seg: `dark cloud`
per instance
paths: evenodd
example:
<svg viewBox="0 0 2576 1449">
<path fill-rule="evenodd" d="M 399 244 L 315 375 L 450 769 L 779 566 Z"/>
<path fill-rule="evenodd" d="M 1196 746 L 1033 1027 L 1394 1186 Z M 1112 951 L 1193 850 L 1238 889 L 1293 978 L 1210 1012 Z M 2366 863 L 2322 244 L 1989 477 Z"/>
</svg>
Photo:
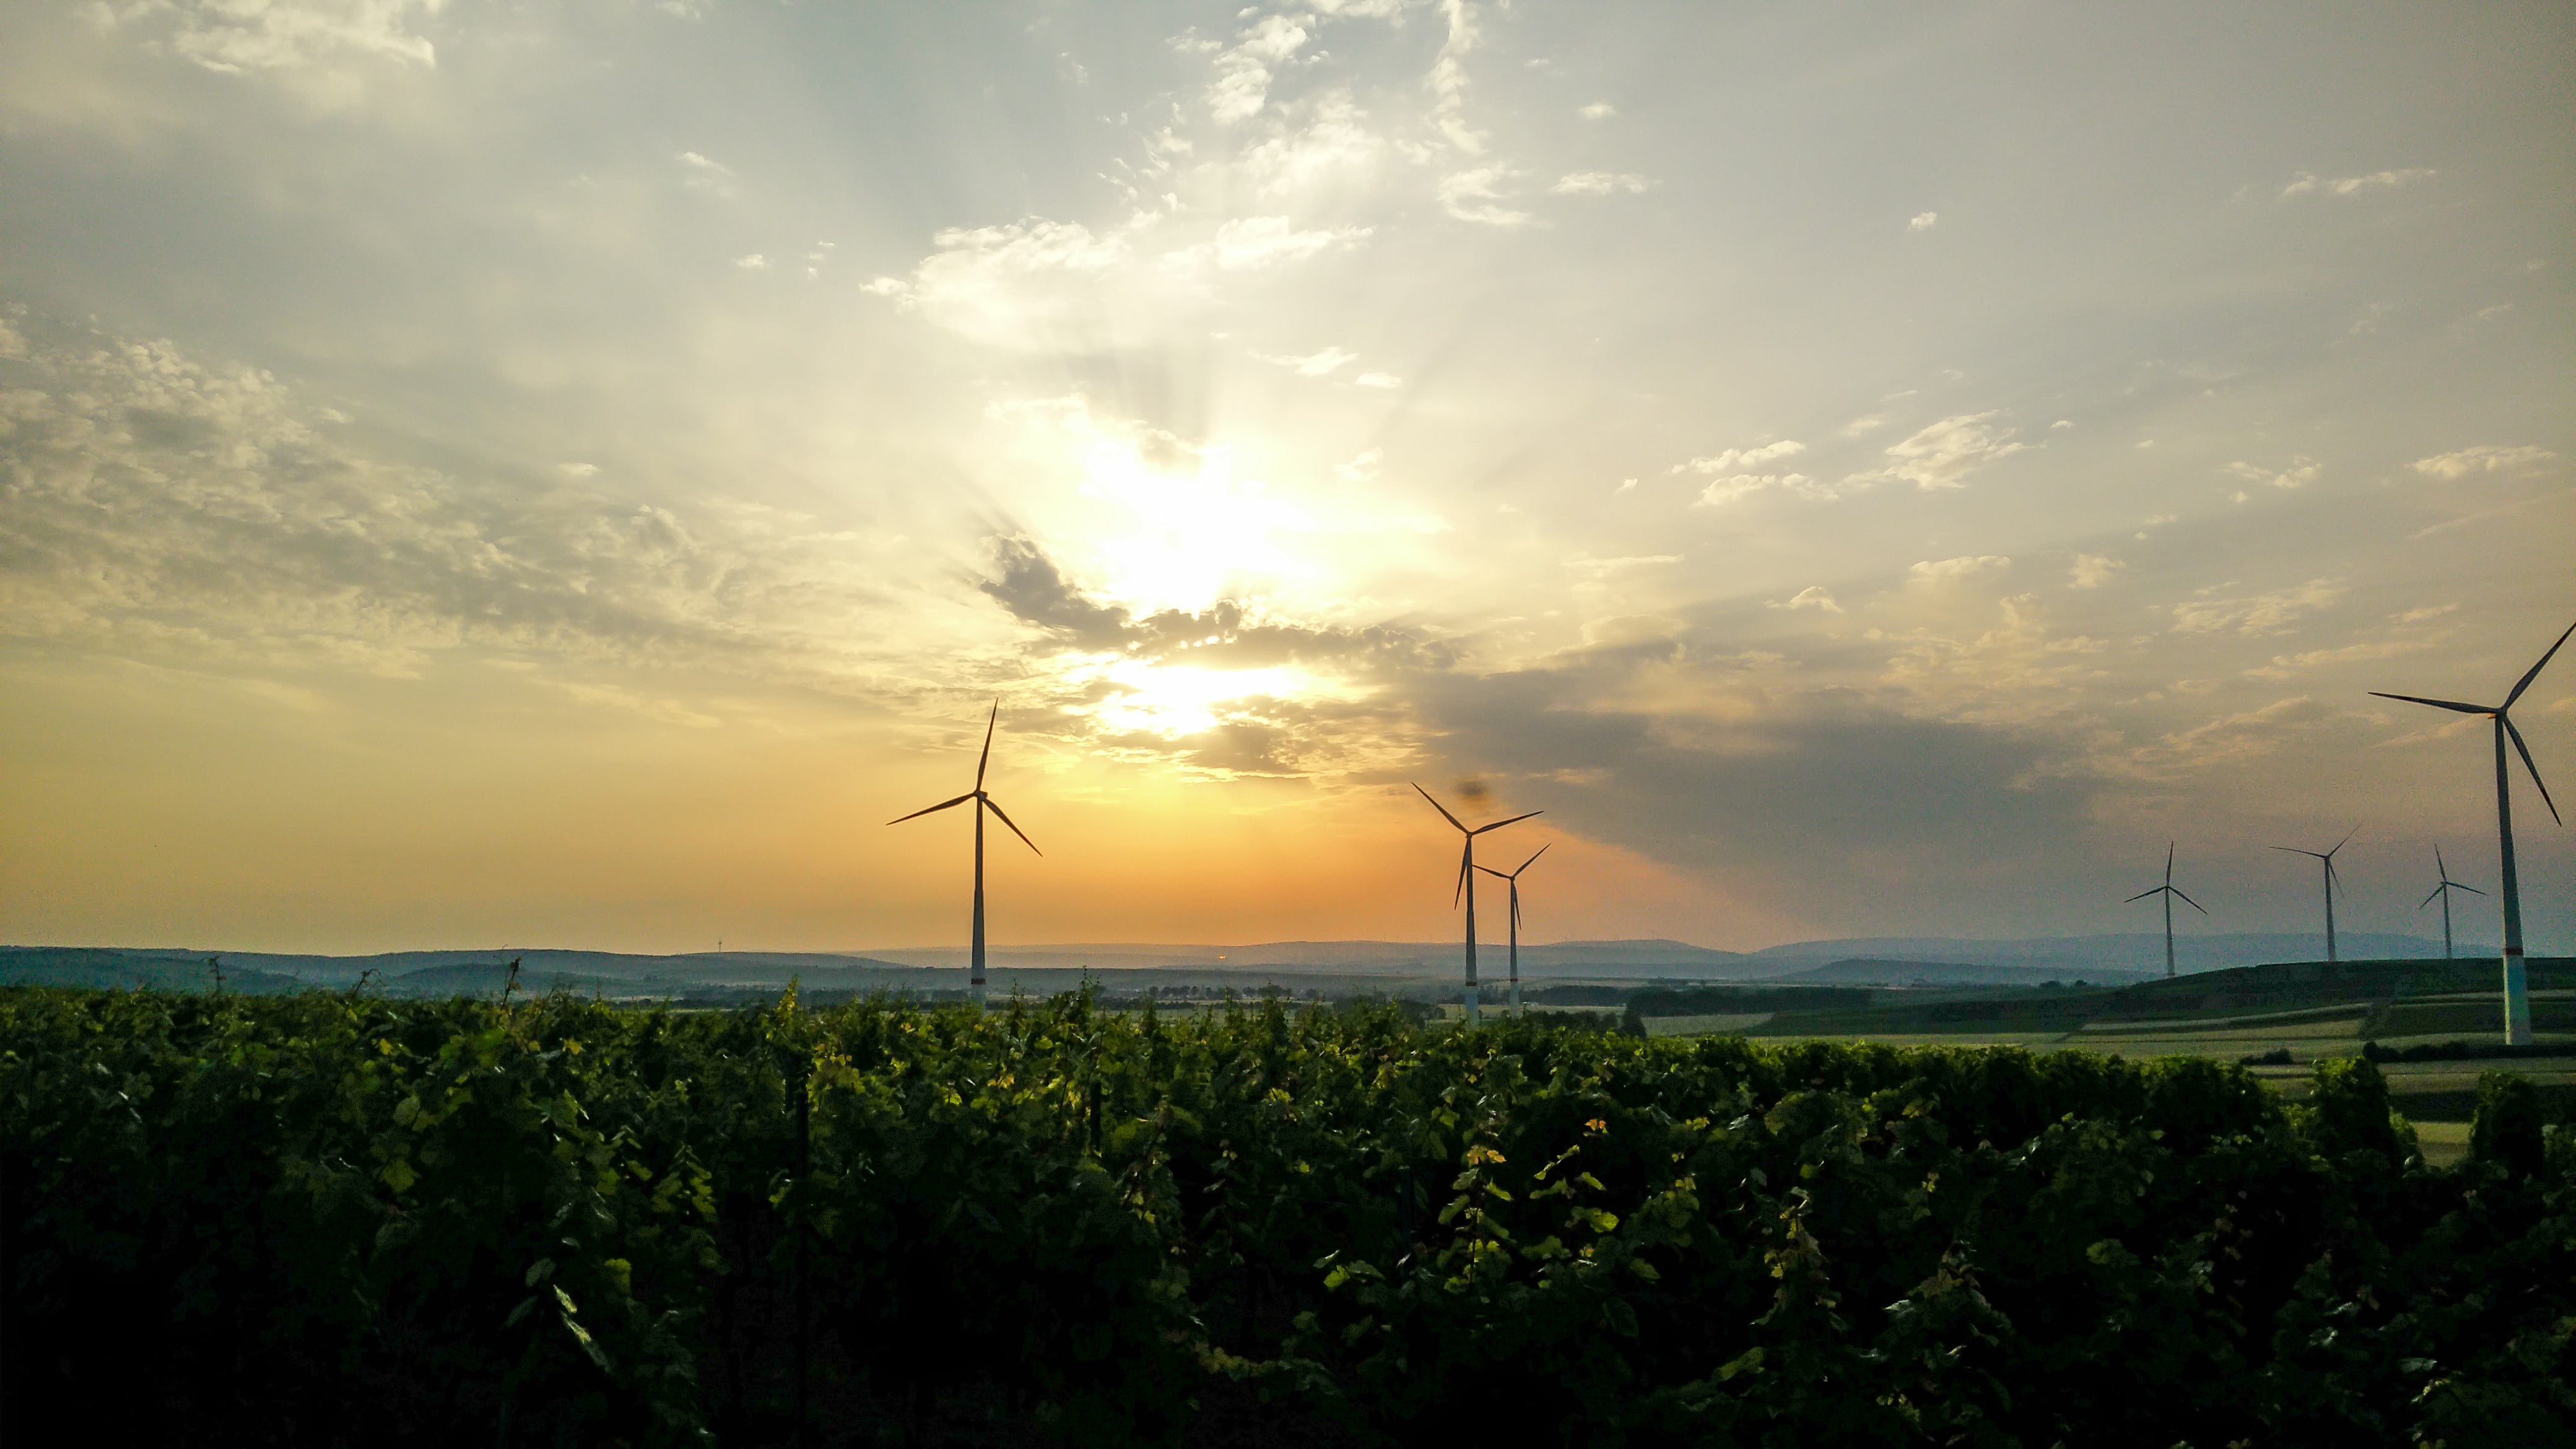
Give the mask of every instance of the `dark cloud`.
<svg viewBox="0 0 2576 1449">
<path fill-rule="evenodd" d="M 1022 536 L 995 539 L 997 576 L 978 585 L 1017 619 L 1046 631 L 1061 647 L 1088 652 L 1117 652 L 1155 661 L 1186 660 L 1200 667 L 1250 669 L 1293 663 L 1328 663 L 1353 672 L 1437 671 L 1455 663 L 1455 648 L 1406 626 L 1317 627 L 1259 619 L 1236 600 L 1223 600 L 1202 611 L 1162 610 L 1139 618 L 1123 608 L 1098 603 L 1077 589 L 1042 547 Z"/>
<path fill-rule="evenodd" d="M 1762 887 L 1776 908 L 1819 911 L 1850 921 L 1882 910 L 1889 921 L 1926 919 L 1948 885 L 2053 867 L 2087 835 L 2093 784 L 2061 743 L 2013 730 L 1910 716 L 1853 693 L 1832 691 L 1774 699 L 1737 720 L 1694 719 L 1602 704 L 1626 673 L 1616 662 L 1583 658 L 1558 667 L 1485 676 L 1431 675 L 1411 682 L 1411 705 L 1446 765 L 1499 783 L 1511 810 L 1543 808 L 1553 824 L 1680 867 Z"/>
</svg>

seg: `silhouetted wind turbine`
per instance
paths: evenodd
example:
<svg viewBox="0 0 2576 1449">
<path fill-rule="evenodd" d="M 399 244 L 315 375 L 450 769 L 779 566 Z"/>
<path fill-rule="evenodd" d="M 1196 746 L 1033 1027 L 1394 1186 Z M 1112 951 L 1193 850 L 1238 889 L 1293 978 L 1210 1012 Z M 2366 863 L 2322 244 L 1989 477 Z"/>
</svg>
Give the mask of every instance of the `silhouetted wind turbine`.
<svg viewBox="0 0 2576 1449">
<path fill-rule="evenodd" d="M 1520 979 L 1517 966 L 1517 930 L 1522 914 L 1518 895 L 1517 880 L 1551 844 L 1542 846 L 1519 867 L 1508 873 L 1481 866 L 1476 869 L 1506 881 L 1509 886 L 1509 947 L 1510 1011 L 1515 1018 L 1521 1016 Z"/>
<path fill-rule="evenodd" d="M 970 963 L 970 998 L 979 1011 L 986 1003 L 986 955 L 983 812 L 988 810 L 1036 853 L 1043 854 L 983 789 L 998 712 L 998 699 L 988 717 L 988 728 L 976 774 L 975 788 L 967 793 L 889 822 L 898 823 L 976 801 L 974 840 L 974 877 Z"/>
<path fill-rule="evenodd" d="M 1475 837 L 1542 813 L 1535 811 L 1472 829 L 1467 827 L 1417 784 L 1413 787 L 1450 823 L 1462 833 L 1463 843 L 1457 890 L 1453 894 L 1453 907 L 1462 896 L 1465 904 L 1464 1005 L 1466 1022 L 1471 1027 L 1480 1023 L 1479 1010 L 1476 947 L 1473 841 Z"/>
<path fill-rule="evenodd" d="M 2125 904 L 2155 896 L 2163 896 L 2166 973 L 2169 980 L 2176 975 L 2171 906 L 2174 899 L 2179 898 L 2206 916 L 2207 911 L 2173 885 L 2174 844 L 2170 841 L 2163 885 L 2129 898 Z"/>
<path fill-rule="evenodd" d="M 2493 707 L 2374 691 L 2373 695 L 2471 715 L 2482 715 L 2492 719 L 2500 854 L 2499 896 L 2503 928 L 2502 967 L 2507 1042 L 2515 1046 L 2530 1042 L 2530 1011 L 2525 980 L 2519 900 L 2510 813 L 2510 773 L 2504 746 L 2509 736 L 2556 823 L 2562 823 L 2523 740 L 2507 713 L 2576 628 L 2573 624 L 2517 682 L 2502 704 Z"/>
<path fill-rule="evenodd" d="M 2447 868 L 2437 844 L 2437 873 L 2440 883 L 2419 905 L 2419 910 L 2429 905 L 2438 897 L 2442 903 L 2445 952 L 2445 959 L 2454 959 L 2452 923 L 2449 893 L 2454 889 L 2484 896 L 2485 892 L 2451 879 L 2447 876 Z"/>
<path fill-rule="evenodd" d="M 2307 855 L 2321 861 L 2325 895 L 2325 929 L 2328 963 L 2335 963 L 2339 958 L 2337 952 L 2334 917 L 2334 893 L 2340 882 L 2333 863 L 2333 856 L 2347 844 L 2353 832 L 2349 832 L 2332 850 L 2322 853 L 2292 847 L 2272 846 L 2276 850 Z"/>
</svg>

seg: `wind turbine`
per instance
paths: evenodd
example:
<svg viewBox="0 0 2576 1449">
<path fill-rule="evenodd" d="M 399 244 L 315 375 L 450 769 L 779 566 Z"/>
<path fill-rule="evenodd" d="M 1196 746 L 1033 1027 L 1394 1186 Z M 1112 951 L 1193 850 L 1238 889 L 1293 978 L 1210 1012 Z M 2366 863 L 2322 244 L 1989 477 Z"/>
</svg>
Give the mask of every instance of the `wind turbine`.
<svg viewBox="0 0 2576 1449">
<path fill-rule="evenodd" d="M 2451 910 L 2449 892 L 2456 890 L 2482 895 L 2487 894 L 2475 888 L 2452 880 L 2447 876 L 2447 868 L 2437 844 L 2437 873 L 2440 883 L 2419 905 L 2419 910 L 2431 904 L 2437 896 L 2442 901 L 2445 953 L 2445 960 L 2454 958 Z"/>
<path fill-rule="evenodd" d="M 1466 1024 L 1473 1028 L 1480 1021 L 1477 995 L 1477 973 L 1473 844 L 1475 837 L 1542 813 L 1535 811 L 1472 829 L 1467 827 L 1417 784 L 1413 787 L 1451 824 L 1462 833 L 1463 842 L 1457 889 L 1453 894 L 1453 907 L 1462 897 L 1465 905 L 1464 988 L 1464 1005 Z"/>
<path fill-rule="evenodd" d="M 2502 969 L 2507 1044 L 2525 1045 L 2530 1042 L 2530 1015 L 2524 968 L 2521 922 L 2510 813 L 2510 777 L 2505 745 L 2509 736 L 2556 823 L 2562 823 L 2523 740 L 2507 713 L 2576 628 L 2573 624 L 2516 683 L 2503 703 L 2494 707 L 2373 691 L 2373 695 L 2471 715 L 2482 715 L 2492 719 L 2500 856 L 2500 899 L 2503 930 Z"/>
<path fill-rule="evenodd" d="M 2163 885 L 2129 898 L 2125 904 L 2155 896 L 2163 896 L 2166 973 L 2168 980 L 2176 975 L 2171 906 L 2174 899 L 2179 898 L 2206 916 L 2207 911 L 2173 885 L 2174 844 L 2170 841 Z"/>
<path fill-rule="evenodd" d="M 2333 856 L 2347 844 L 2353 832 L 2349 832 L 2332 850 L 2322 853 L 2292 847 L 2272 846 L 2276 850 L 2307 855 L 2320 860 L 2325 894 L 2325 928 L 2328 964 L 2338 961 L 2334 919 L 2334 892 L 2341 882 L 2333 864 Z"/>
<path fill-rule="evenodd" d="M 988 717 L 988 727 L 976 774 L 975 788 L 962 795 L 888 822 L 899 823 L 975 801 L 974 878 L 970 964 L 970 998 L 979 1011 L 986 1005 L 986 953 L 984 863 L 985 859 L 984 813 L 987 809 L 1036 853 L 1043 854 L 983 789 L 998 712 L 998 699 Z"/>
<path fill-rule="evenodd" d="M 1517 930 L 1522 914 L 1518 895 L 1517 880 L 1552 843 L 1542 846 L 1519 867 L 1507 874 L 1481 865 L 1475 869 L 1507 881 L 1509 888 L 1509 947 L 1510 1011 L 1515 1018 L 1521 1016 L 1520 981 L 1517 965 Z"/>
</svg>

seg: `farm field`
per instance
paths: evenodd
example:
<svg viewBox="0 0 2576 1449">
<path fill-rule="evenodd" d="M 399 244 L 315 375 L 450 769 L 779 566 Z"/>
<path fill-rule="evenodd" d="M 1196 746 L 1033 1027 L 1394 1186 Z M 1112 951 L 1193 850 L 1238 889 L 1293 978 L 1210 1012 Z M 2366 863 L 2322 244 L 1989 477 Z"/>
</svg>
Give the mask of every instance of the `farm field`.
<svg viewBox="0 0 2576 1449">
<path fill-rule="evenodd" d="M 2257 1081 L 2289 1101 L 2307 1095 L 2315 1062 L 2358 1056 L 2367 1042 L 2391 1051 L 2497 1039 L 2500 1009 L 2494 989 L 2443 990 L 2492 967 L 2489 963 L 2392 962 L 2294 966 L 2257 968 L 2110 991 L 2049 990 L 1886 993 L 1865 1008 L 1730 1016 L 1712 1013 L 1647 1018 L 1647 1030 L 1657 1036 L 1749 1033 L 1766 1040 L 1869 1042 L 1896 1047 L 1993 1045 L 2040 1051 L 2070 1049 L 2140 1060 L 2182 1055 L 2232 1063 L 2281 1053 L 2283 1060 L 2249 1067 Z M 2566 1052 L 2504 1061 L 2393 1061 L 2380 1064 L 2396 1109 L 2419 1126 L 2420 1144 L 2428 1159 L 2443 1166 L 2463 1159 L 2467 1138 L 2454 1128 L 2470 1120 L 2480 1070 L 2505 1070 L 2534 1084 L 2555 1101 L 2576 1098 L 2576 995 L 2563 962 L 2534 962 L 2535 1044 L 2563 1046 Z M 2307 980 L 2284 984 L 2278 977 L 2304 972 Z"/>
</svg>

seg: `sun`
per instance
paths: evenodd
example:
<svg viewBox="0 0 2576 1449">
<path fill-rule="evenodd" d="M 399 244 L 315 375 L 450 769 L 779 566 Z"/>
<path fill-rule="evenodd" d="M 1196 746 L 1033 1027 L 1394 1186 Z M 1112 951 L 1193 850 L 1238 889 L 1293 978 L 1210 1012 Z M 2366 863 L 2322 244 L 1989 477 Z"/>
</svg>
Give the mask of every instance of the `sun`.
<svg viewBox="0 0 2576 1449">
<path fill-rule="evenodd" d="M 1125 660 L 1109 665 L 1103 673 L 1122 691 L 1098 708 L 1097 717 L 1111 727 L 1175 738 L 1202 733 L 1216 727 L 1229 712 L 1224 706 L 1262 698 L 1293 698 L 1314 692 L 1316 682 L 1294 665 L 1235 670 Z"/>
</svg>

